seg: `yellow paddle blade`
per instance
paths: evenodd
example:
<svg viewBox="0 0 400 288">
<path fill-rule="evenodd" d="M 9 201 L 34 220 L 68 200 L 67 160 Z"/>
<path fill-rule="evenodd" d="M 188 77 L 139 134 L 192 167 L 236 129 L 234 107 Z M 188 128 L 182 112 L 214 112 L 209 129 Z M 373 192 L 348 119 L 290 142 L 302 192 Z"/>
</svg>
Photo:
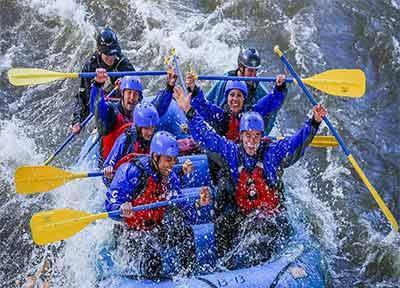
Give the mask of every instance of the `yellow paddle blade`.
<svg viewBox="0 0 400 288">
<path fill-rule="evenodd" d="M 34 214 L 30 222 L 32 237 L 35 243 L 39 245 L 43 245 L 57 241 L 66 239 L 76 234 L 88 225 L 96 220 L 109 217 L 107 213 L 91 214 L 81 211 L 69 209 L 57 209 L 55 210 L 45 211 Z"/>
<path fill-rule="evenodd" d="M 311 143 L 310 142 L 310 146 L 318 148 L 325 148 L 332 147 L 336 147 L 339 145 L 335 137 L 333 136 L 315 136 Z M 280 136 L 276 138 L 279 140 L 280 140 L 284 138 L 283 136 Z"/>
<path fill-rule="evenodd" d="M 364 95 L 366 88 L 366 79 L 365 75 L 363 71 L 358 69 L 337 69 L 333 70 L 329 70 L 324 72 L 302 80 L 306 84 L 319 90 L 335 96 L 360 97 Z"/>
<path fill-rule="evenodd" d="M 13 68 L 8 71 L 8 76 L 10 83 L 16 86 L 23 86 L 41 84 L 63 79 L 68 78 L 78 78 L 80 73 L 69 73 L 55 72 L 42 69 L 32 68 Z"/>
<path fill-rule="evenodd" d="M 20 194 L 28 194 L 40 192 L 46 192 L 56 188 L 74 179 L 80 178 L 87 177 L 87 173 L 74 173 L 70 172 L 57 168 L 49 166 L 22 166 L 17 168 L 15 174 L 15 178 L 16 192 Z"/>
</svg>

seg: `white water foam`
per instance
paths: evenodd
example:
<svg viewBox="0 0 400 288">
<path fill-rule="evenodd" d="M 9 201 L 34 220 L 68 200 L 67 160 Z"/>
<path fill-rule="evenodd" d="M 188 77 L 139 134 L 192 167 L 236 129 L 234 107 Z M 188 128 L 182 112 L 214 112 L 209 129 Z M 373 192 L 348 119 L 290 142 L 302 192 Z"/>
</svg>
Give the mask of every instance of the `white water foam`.
<svg viewBox="0 0 400 288">
<path fill-rule="evenodd" d="M 55 17 L 59 17 L 62 21 L 69 22 L 79 27 L 80 30 L 84 30 L 88 35 L 94 35 L 95 30 L 93 26 L 87 22 L 88 14 L 84 5 L 72 0 L 28 0 L 24 1 L 31 7 L 33 11 L 43 16 L 48 18 Z"/>
<path fill-rule="evenodd" d="M 391 5 L 396 9 L 400 10 L 400 1 L 398 0 L 391 0 Z"/>
<path fill-rule="evenodd" d="M 11 60 L 10 53 L 6 53 L 6 54 L 0 56 L 0 73 L 3 73 L 3 71 L 7 71 L 10 67 L 11 69 Z"/>
<path fill-rule="evenodd" d="M 245 25 L 239 21 L 234 21 L 224 18 L 222 8 L 218 7 L 215 11 L 208 15 L 199 13 L 199 11 L 182 16 L 176 15 L 176 11 L 169 9 L 161 4 L 156 6 L 154 2 L 146 1 L 136 1 L 131 3 L 142 14 L 145 21 L 146 29 L 144 36 L 144 42 L 142 47 L 143 52 L 150 47 L 154 45 L 158 46 L 160 58 L 157 62 L 163 62 L 163 57 L 168 54 L 171 48 L 176 48 L 177 54 L 180 58 L 181 62 L 190 63 L 207 70 L 221 73 L 235 66 L 237 57 L 239 50 L 239 42 L 243 34 L 246 30 Z M 148 21 L 155 19 L 161 22 L 160 28 L 150 28 Z"/>
<path fill-rule="evenodd" d="M 0 172 L 1 178 L 11 185 L 13 185 L 13 180 L 15 169 L 20 166 L 25 165 L 33 165 L 39 163 L 43 160 L 43 156 L 37 152 L 38 148 L 33 140 L 27 135 L 26 131 L 32 128 L 23 123 L 15 118 L 11 120 L 0 120 L 0 136 L 2 140 L 2 144 L 0 146 Z"/>
<path fill-rule="evenodd" d="M 21 225 L 21 223 L 14 224 L 13 228 L 5 224 L 2 229 L 3 233 L 3 237 L 2 241 L 8 241 L 8 245 L 12 246 L 11 241 L 16 241 L 22 245 L 18 248 L 25 250 L 27 255 L 16 253 L 16 251 L 2 251 L 0 259 L 9 259 L 9 262 L 1 265 L 6 265 L 19 267 L 19 271 L 25 275 L 33 275 L 40 265 L 39 264 L 43 251 L 34 246 L 29 229 L 29 221 L 27 217 L 30 217 L 33 206 L 40 205 L 43 199 L 44 195 L 40 194 L 30 197 L 23 195 L 16 194 L 14 183 L 14 176 L 17 167 L 28 165 L 36 165 L 43 162 L 44 156 L 35 142 L 28 134 L 29 130 L 33 128 L 14 117 L 10 120 L 0 120 L 0 136 L 2 140 L 0 147 L 0 187 L 3 202 L 1 205 L 1 218 L 4 219 L 18 215 L 17 221 L 23 221 L 27 225 Z M 11 281 L 9 274 L 6 279 L 2 279 L 2 287 L 7 281 Z M 18 261 L 27 261 L 27 265 Z M 15 254 L 19 255 L 17 257 L 9 257 Z M 6 253 L 9 255 L 2 255 Z"/>
<path fill-rule="evenodd" d="M 308 171 L 301 166 L 300 163 L 298 163 L 286 170 L 284 178 L 286 193 L 288 197 L 288 209 L 290 215 L 296 215 L 296 219 L 303 219 L 304 213 L 311 213 L 313 217 L 308 217 L 306 218 L 315 220 L 319 227 L 318 228 L 322 234 L 318 236 L 321 242 L 332 251 L 336 251 L 338 247 L 337 239 L 336 236 L 338 228 L 338 224 L 331 209 L 329 204 L 322 201 L 311 191 L 309 183 L 310 176 Z"/>
<path fill-rule="evenodd" d="M 290 36 L 289 39 L 290 48 L 294 49 L 295 53 L 294 57 L 296 62 L 301 68 L 302 74 L 309 74 L 314 63 L 319 63 L 319 65 L 324 66 L 326 62 L 319 46 L 318 41 L 318 30 L 317 26 L 320 25 L 314 17 L 314 13 L 307 8 L 303 11 L 292 18 L 288 18 L 285 27 Z"/>
<path fill-rule="evenodd" d="M 392 52 L 394 60 L 393 66 L 396 70 L 399 70 L 398 66 L 400 63 L 400 44 L 398 39 L 395 38 L 397 37 L 392 36 L 393 50 Z"/>
</svg>

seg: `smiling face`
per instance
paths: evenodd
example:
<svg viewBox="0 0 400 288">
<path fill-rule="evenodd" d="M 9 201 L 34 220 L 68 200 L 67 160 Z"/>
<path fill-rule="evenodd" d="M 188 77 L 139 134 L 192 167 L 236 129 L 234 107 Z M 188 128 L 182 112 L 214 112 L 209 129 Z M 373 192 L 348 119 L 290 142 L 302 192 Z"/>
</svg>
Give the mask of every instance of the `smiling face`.
<svg viewBox="0 0 400 288">
<path fill-rule="evenodd" d="M 135 90 L 127 89 L 125 89 L 123 93 L 123 100 L 122 105 L 128 112 L 132 112 L 139 100 L 139 92 Z"/>
<path fill-rule="evenodd" d="M 244 97 L 243 92 L 237 89 L 233 89 L 229 92 L 228 96 L 228 100 L 227 102 L 230 109 L 233 113 L 239 113 L 242 111 L 244 103 Z"/>
<path fill-rule="evenodd" d="M 252 156 L 256 155 L 258 149 L 260 145 L 262 137 L 262 133 L 259 131 L 243 131 L 241 135 L 244 149 L 248 155 Z"/>
<path fill-rule="evenodd" d="M 169 176 L 169 175 L 171 172 L 173 167 L 176 163 L 177 162 L 177 158 L 176 157 L 166 156 L 162 156 L 158 157 L 158 163 L 157 160 L 157 155 L 155 154 L 153 154 L 153 158 L 155 162 L 156 161 L 160 174 L 164 176 Z"/>
</svg>

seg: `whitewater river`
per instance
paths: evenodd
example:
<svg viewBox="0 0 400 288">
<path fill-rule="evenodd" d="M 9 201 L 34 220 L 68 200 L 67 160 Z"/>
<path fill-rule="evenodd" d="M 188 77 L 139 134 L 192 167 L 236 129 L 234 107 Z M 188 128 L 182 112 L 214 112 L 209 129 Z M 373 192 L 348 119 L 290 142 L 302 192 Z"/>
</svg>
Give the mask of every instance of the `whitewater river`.
<svg viewBox="0 0 400 288">
<path fill-rule="evenodd" d="M 172 47 L 176 48 L 184 70 L 191 66 L 200 74 L 220 74 L 235 67 L 240 46 L 255 46 L 262 55 L 262 74 L 270 76 L 287 72 L 272 48 L 278 44 L 303 78 L 334 68 L 361 68 L 367 76 L 367 91 L 364 97 L 356 99 L 330 96 L 313 90 L 315 98 L 328 108 L 330 119 L 373 184 L 400 222 L 400 67 L 400 0 L 360 1 L 296 0 L 178 1 L 148 1 L 0 0 L 0 228 L 0 287 L 19 287 L 26 276 L 34 274 L 46 258 L 51 266 L 51 287 L 93 287 L 95 283 L 94 256 L 111 234 L 112 220 L 99 222 L 65 242 L 42 247 L 34 245 L 29 230 L 29 221 L 32 215 L 40 210 L 67 207 L 88 211 L 102 210 L 103 186 L 94 179 L 72 183 L 53 192 L 27 196 L 16 194 L 12 177 L 17 166 L 41 164 L 67 136 L 74 94 L 78 91 L 79 80 L 69 80 L 28 87 L 13 87 L 8 81 L 6 72 L 13 67 L 32 67 L 69 72 L 79 71 L 82 64 L 95 48 L 95 30 L 107 24 L 117 31 L 123 51 L 138 70 L 164 70 L 164 57 Z M 328 287 L 398 287 L 400 283 L 400 235 L 394 233 L 369 192 L 359 179 L 340 149 L 313 149 L 308 150 L 304 158 L 286 171 L 285 176 L 289 211 L 293 218 L 301 218 L 308 233 L 316 237 L 328 268 Z M 300 127 L 311 106 L 299 87 L 291 86 L 288 97 L 279 115 L 273 135 L 289 135 Z M 89 134 L 86 130 L 53 164 L 65 168 L 72 167 L 82 144 Z M 153 95 L 162 84 L 161 78 L 146 78 L 144 82 L 146 95 Z M 324 124 L 320 133 L 330 134 Z M 212 84 L 203 82 L 206 90 Z"/>
</svg>

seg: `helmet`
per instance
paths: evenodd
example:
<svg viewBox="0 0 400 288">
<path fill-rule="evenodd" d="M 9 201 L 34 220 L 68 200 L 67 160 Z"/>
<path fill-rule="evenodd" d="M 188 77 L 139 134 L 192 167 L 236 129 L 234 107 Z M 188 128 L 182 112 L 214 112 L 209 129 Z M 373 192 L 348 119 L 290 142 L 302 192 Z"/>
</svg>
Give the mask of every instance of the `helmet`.
<svg viewBox="0 0 400 288">
<path fill-rule="evenodd" d="M 156 153 L 156 154 L 165 156 L 176 157 L 178 156 L 179 152 L 177 141 L 175 137 L 170 133 L 165 131 L 160 131 L 156 133 L 155 134 L 151 140 L 150 149 L 150 154 Z"/>
<path fill-rule="evenodd" d="M 264 121 L 260 114 L 256 112 L 248 112 L 243 114 L 240 121 L 240 132 L 247 131 L 251 131 L 249 130 L 264 132 Z"/>
<path fill-rule="evenodd" d="M 245 99 L 248 95 L 248 90 L 247 85 L 245 82 L 241 81 L 236 81 L 236 80 L 234 81 L 228 81 L 225 87 L 225 93 L 224 91 L 225 98 L 227 98 L 231 90 L 235 89 L 240 90 L 243 94 L 243 95 Z"/>
<path fill-rule="evenodd" d="M 101 53 L 111 56 L 112 55 L 118 54 L 120 52 L 120 48 L 118 42 L 117 36 L 116 33 L 110 28 L 108 27 L 104 29 L 97 35 L 97 47 Z"/>
<path fill-rule="evenodd" d="M 148 103 L 140 103 L 135 107 L 133 115 L 134 122 L 137 127 L 146 127 L 157 126 L 159 123 L 159 117 L 158 113 L 156 109 L 152 104 Z"/>
<path fill-rule="evenodd" d="M 238 56 L 238 65 L 242 65 L 248 68 L 260 69 L 261 65 L 261 60 L 258 51 L 254 48 L 246 48 L 241 50 Z"/>
<path fill-rule="evenodd" d="M 140 78 L 136 76 L 126 76 L 122 78 L 121 83 L 120 89 L 122 93 L 123 93 L 125 89 L 135 90 L 139 92 L 139 94 L 142 94 L 143 88 Z"/>
</svg>

